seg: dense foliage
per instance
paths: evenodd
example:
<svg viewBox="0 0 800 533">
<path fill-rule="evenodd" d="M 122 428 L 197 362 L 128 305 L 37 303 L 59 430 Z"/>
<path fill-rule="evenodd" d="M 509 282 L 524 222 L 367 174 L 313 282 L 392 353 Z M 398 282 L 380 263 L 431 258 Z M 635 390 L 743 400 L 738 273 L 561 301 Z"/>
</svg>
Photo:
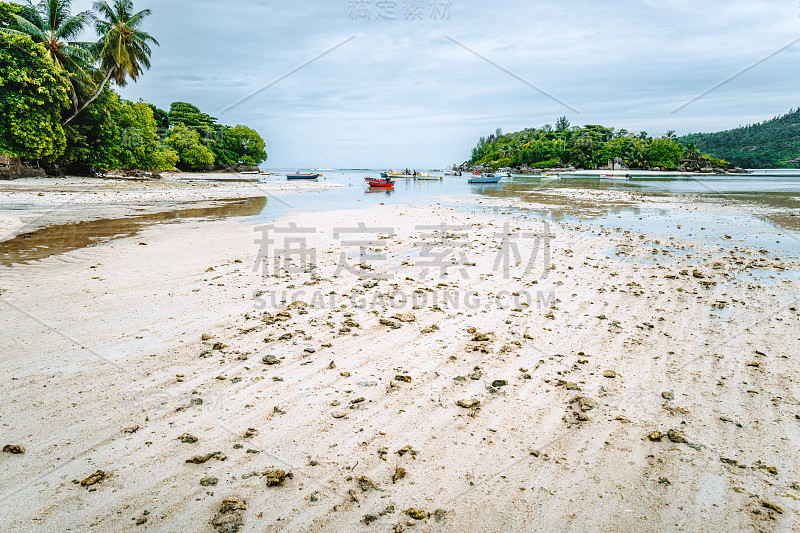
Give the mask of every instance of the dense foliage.
<svg viewBox="0 0 800 533">
<path fill-rule="evenodd" d="M 143 170 L 157 170 L 173 168 L 177 162 L 178 156 L 176 152 L 164 146 L 158 134 L 158 126 L 151 107 L 144 103 L 135 103 L 122 99 L 107 86 L 96 101 L 96 105 L 91 106 L 67 126 L 67 134 L 70 141 L 61 160 L 62 164 L 70 167 L 85 166 L 104 169 Z"/>
<path fill-rule="evenodd" d="M 695 133 L 680 138 L 682 142 L 693 143 L 700 149 L 716 155 L 744 168 L 783 168 L 800 166 L 800 108 L 789 113 L 760 123 L 715 133 Z"/>
<path fill-rule="evenodd" d="M 176 124 L 169 132 L 166 138 L 166 143 L 178 153 L 180 166 L 186 169 L 199 169 L 212 168 L 215 161 L 214 155 L 201 141 L 200 135 L 197 131 L 182 124 Z"/>
<path fill-rule="evenodd" d="M 61 113 L 69 108 L 68 88 L 65 80 L 52 60 L 48 57 L 43 46 L 36 44 L 27 36 L 4 34 L 0 33 L 0 153 L 31 159 L 53 160 L 62 154 L 66 145 L 65 134 L 61 124 Z"/>
<path fill-rule="evenodd" d="M 151 46 L 158 41 L 140 29 L 150 10 L 135 11 L 131 0 L 95 1 L 92 9 L 73 16 L 70 12 L 70 0 L 42 0 L 26 6 L 0 1 L 0 153 L 32 161 L 42 161 L 73 170 L 112 169 L 132 170 L 197 169 L 223 168 L 241 165 L 256 166 L 267 159 L 264 141 L 255 131 L 244 126 L 226 127 L 191 104 L 180 102 L 172 103 L 169 113 L 145 102 L 134 103 L 123 99 L 108 84 L 123 86 L 130 80 L 136 80 L 150 65 Z M 99 39 L 95 42 L 81 42 L 74 40 L 93 22 Z"/>
<path fill-rule="evenodd" d="M 623 129 L 617 130 L 599 125 L 571 126 L 566 117 L 560 117 L 555 128 L 548 124 L 541 128 L 532 128 L 504 135 L 500 129 L 488 137 L 482 137 L 472 152 L 470 163 L 484 165 L 494 168 L 515 167 L 547 168 L 570 165 L 584 169 L 596 169 L 607 166 L 609 161 L 621 161 L 630 168 L 641 169 L 657 168 L 670 170 L 679 168 L 685 161 L 708 161 L 717 166 L 724 167 L 727 162 L 702 156 L 695 151 L 686 149 L 677 140 L 672 132 L 661 138 L 650 138 L 645 131 L 635 135 Z"/>
<path fill-rule="evenodd" d="M 229 167 L 241 165 L 256 166 L 267 159 L 264 141 L 256 131 L 242 125 L 231 127 L 218 124 L 217 119 L 208 115 L 192 104 L 181 102 L 173 102 L 167 115 L 167 121 L 171 127 L 184 126 L 197 134 L 198 141 L 206 146 L 213 156 L 212 164 L 216 163 L 217 167 Z M 199 149 L 193 148 L 185 153 L 191 154 L 192 160 L 186 160 L 181 155 L 181 164 L 187 168 L 200 168 L 208 165 L 198 163 L 207 159 Z M 189 142 L 188 138 L 181 132 L 181 142 Z"/>
</svg>

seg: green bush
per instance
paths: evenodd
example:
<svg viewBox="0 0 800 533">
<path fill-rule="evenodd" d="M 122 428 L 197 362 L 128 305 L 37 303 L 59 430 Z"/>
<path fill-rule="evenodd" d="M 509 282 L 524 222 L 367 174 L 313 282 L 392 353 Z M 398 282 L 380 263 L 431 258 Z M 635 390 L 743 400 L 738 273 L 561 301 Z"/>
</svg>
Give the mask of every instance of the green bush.
<svg viewBox="0 0 800 533">
<path fill-rule="evenodd" d="M 46 57 L 44 48 L 25 36 L 0 33 L 0 153 L 27 159 L 53 160 L 62 154 L 66 148 L 65 132 L 61 125 L 61 113 L 70 106 L 66 81 L 52 61 Z"/>
</svg>

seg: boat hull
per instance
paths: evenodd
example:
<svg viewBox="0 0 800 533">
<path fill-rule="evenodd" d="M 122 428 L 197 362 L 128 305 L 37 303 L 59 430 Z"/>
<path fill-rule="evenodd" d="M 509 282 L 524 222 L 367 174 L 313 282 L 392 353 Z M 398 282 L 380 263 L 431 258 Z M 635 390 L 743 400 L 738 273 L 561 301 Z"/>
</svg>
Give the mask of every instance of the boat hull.
<svg viewBox="0 0 800 533">
<path fill-rule="evenodd" d="M 366 183 L 373 188 L 392 188 L 396 182 L 386 179 L 382 180 L 378 180 L 369 178 L 365 178 Z"/>
<path fill-rule="evenodd" d="M 493 177 L 489 178 L 473 178 L 468 181 L 471 184 L 492 184 L 499 183 L 501 179 L 500 177 Z"/>
<path fill-rule="evenodd" d="M 292 180 L 312 180 L 316 179 L 321 175 L 317 174 L 289 174 L 291 175 L 287 175 L 287 179 Z"/>
</svg>

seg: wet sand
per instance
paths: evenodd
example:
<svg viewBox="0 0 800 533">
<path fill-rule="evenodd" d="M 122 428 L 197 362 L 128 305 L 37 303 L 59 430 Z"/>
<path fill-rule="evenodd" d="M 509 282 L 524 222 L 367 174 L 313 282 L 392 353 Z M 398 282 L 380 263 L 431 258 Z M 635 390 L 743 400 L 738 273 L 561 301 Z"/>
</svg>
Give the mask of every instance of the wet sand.
<svg viewBox="0 0 800 533">
<path fill-rule="evenodd" d="M 168 225 L 134 218 L 100 240 L 0 266 L 3 443 L 24 446 L 25 454 L 2 453 L 1 521 L 7 531 L 223 531 L 241 522 L 241 531 L 787 531 L 800 530 L 800 418 L 797 257 L 775 254 L 737 239 L 672 238 L 574 222 L 545 222 L 530 213 L 548 207 L 547 197 L 479 199 L 491 212 L 432 205 L 375 205 L 365 209 L 289 214 L 273 222 L 276 228 L 313 228 L 309 233 L 267 233 L 274 247 L 265 249 L 262 222 L 242 217 L 258 207 L 254 200 L 208 208 L 233 210 L 233 219 L 203 212 Z M 272 261 L 282 235 L 298 237 L 315 256 L 296 252 Z M 683 202 L 659 202 L 662 209 L 711 211 L 725 206 Z M 607 200 L 647 208 L 655 200 L 615 193 Z M 591 193 L 575 193 L 576 210 L 591 211 Z M 435 255 L 431 242 L 457 243 L 448 255 Z M 366 244 L 357 224 L 380 230 Z M 33 232 L 43 247 L 62 236 Z M 172 211 L 189 207 L 176 196 L 165 201 Z M 569 209 L 569 191 L 548 208 Z"/>
</svg>

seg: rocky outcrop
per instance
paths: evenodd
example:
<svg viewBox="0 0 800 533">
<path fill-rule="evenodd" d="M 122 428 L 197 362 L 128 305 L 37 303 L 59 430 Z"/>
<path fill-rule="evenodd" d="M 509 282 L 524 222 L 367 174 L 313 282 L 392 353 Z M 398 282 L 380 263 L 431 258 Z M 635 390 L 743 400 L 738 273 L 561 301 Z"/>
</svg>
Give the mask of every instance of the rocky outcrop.
<svg viewBox="0 0 800 533">
<path fill-rule="evenodd" d="M 30 177 L 45 177 L 46 173 L 43 169 L 33 167 L 21 161 L 19 158 L 11 157 L 7 155 L 0 155 L 0 179 L 9 180 Z"/>
</svg>

